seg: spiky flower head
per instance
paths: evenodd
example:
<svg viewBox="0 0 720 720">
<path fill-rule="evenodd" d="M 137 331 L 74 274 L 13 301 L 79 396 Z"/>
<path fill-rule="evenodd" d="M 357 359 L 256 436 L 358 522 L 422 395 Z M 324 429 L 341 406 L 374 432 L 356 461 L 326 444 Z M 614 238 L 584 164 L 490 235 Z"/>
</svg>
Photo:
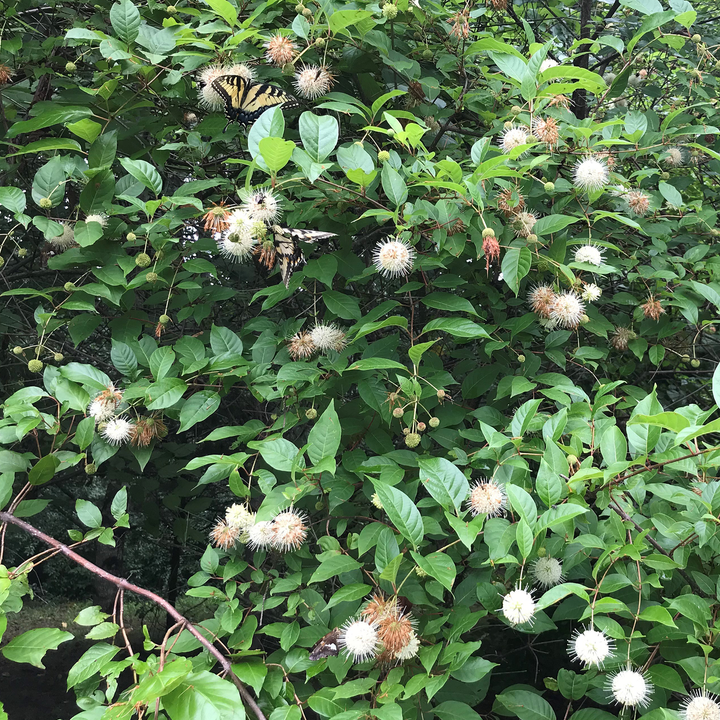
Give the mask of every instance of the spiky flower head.
<svg viewBox="0 0 720 720">
<path fill-rule="evenodd" d="M 581 160 L 575 165 L 574 172 L 574 183 L 576 188 L 586 192 L 590 192 L 600 190 L 609 182 L 609 171 L 606 162 L 600 159 L 596 156 L 588 156 Z"/>
<path fill-rule="evenodd" d="M 507 620 L 513 625 L 516 625 L 533 622 L 536 608 L 532 593 L 518 585 L 515 589 L 506 594 L 503 599 L 502 611 Z"/>
<path fill-rule="evenodd" d="M 377 493 L 373 493 L 371 497 L 371 501 L 372 503 L 377 509 L 381 510 L 385 509 Z"/>
<path fill-rule="evenodd" d="M 553 288 L 548 285 L 543 284 L 534 286 L 528 295 L 528 302 L 532 310 L 537 314 L 544 318 L 549 318 L 554 303 L 556 299 L 556 294 Z"/>
<path fill-rule="evenodd" d="M 633 670 L 628 664 L 627 668 L 608 676 L 606 690 L 610 692 L 614 700 L 620 705 L 634 707 L 638 706 L 644 707 L 649 704 L 654 688 L 644 672 Z"/>
<path fill-rule="evenodd" d="M 659 320 L 660 316 L 665 313 L 665 311 L 660 302 L 652 295 L 650 295 L 644 304 L 641 306 L 645 317 L 650 318 L 656 321 Z"/>
<path fill-rule="evenodd" d="M 89 416 L 94 418 L 96 422 L 102 422 L 112 417 L 115 409 L 115 403 L 109 403 L 96 399 L 89 404 L 87 412 Z"/>
<path fill-rule="evenodd" d="M 626 194 L 625 199 L 631 211 L 637 216 L 643 216 L 648 212 L 650 199 L 648 195 L 641 191 L 637 190 L 633 190 Z"/>
<path fill-rule="evenodd" d="M 450 19 L 452 23 L 450 31 L 450 35 L 459 40 L 467 38 L 469 34 L 470 27 L 468 17 L 469 13 L 466 8 L 464 11 L 454 14 Z"/>
<path fill-rule="evenodd" d="M 307 65 L 303 64 L 302 68 L 296 72 L 295 77 L 294 84 L 298 94 L 302 97 L 308 99 L 313 100 L 328 93 L 334 83 L 334 76 L 326 66 L 314 65 Z"/>
<path fill-rule="evenodd" d="M 559 559 L 548 556 L 544 556 L 537 559 L 532 567 L 532 573 L 536 583 L 542 587 L 549 588 L 554 586 L 562 582 L 564 578 L 562 570 L 562 564 Z"/>
<path fill-rule="evenodd" d="M 505 512 L 507 497 L 505 490 L 504 485 L 491 479 L 489 480 L 481 480 L 477 482 L 472 486 L 468 501 L 469 507 L 474 516 L 482 514 L 491 517 L 496 517 L 503 516 Z"/>
<path fill-rule="evenodd" d="M 410 638 L 405 646 L 395 654 L 395 659 L 401 662 L 409 660 L 416 656 L 420 647 L 420 643 L 414 631 L 413 631 Z M 707 720 L 718 720 L 715 718 L 710 718 Z M 695 720 L 694 718 L 690 718 L 687 720 Z"/>
<path fill-rule="evenodd" d="M 255 550 L 261 550 L 270 547 L 273 543 L 273 533 L 270 521 L 259 521 L 247 529 L 248 537 L 248 545 Z"/>
<path fill-rule="evenodd" d="M 603 263 L 603 253 L 596 245 L 588 244 L 578 248 L 575 252 L 574 258 L 575 262 L 582 263 L 586 263 L 598 267 Z"/>
<path fill-rule="evenodd" d="M 346 345 L 345 334 L 340 328 L 333 324 L 324 324 L 322 323 L 315 326 L 312 330 L 310 334 L 312 341 L 316 348 L 322 352 L 329 350 L 337 352 L 341 352 Z"/>
<path fill-rule="evenodd" d="M 0 85 L 5 85 L 9 81 L 13 74 L 13 70 L 6 65 L 0 63 Z"/>
<path fill-rule="evenodd" d="M 672 167 L 677 167 L 682 166 L 685 162 L 685 153 L 681 148 L 675 147 L 671 147 L 667 149 L 664 159 L 666 164 Z"/>
<path fill-rule="evenodd" d="M 593 302 L 597 300 L 601 297 L 602 293 L 602 289 L 597 285 L 593 283 L 587 283 L 583 288 L 581 295 L 582 299 L 587 302 Z"/>
<path fill-rule="evenodd" d="M 617 327 L 610 339 L 610 344 L 616 349 L 622 352 L 627 350 L 630 341 L 636 339 L 636 333 L 629 328 L 625 327 Z"/>
<path fill-rule="evenodd" d="M 224 99 L 212 87 L 212 82 L 220 76 L 227 74 L 227 67 L 217 64 L 205 66 L 198 75 L 198 96 L 199 104 L 206 109 L 217 110 L 224 106 Z"/>
<path fill-rule="evenodd" d="M 494 235 L 489 235 L 483 239 L 482 248 L 485 257 L 486 265 L 486 271 L 488 274 L 490 265 L 497 261 L 500 256 L 500 246 L 496 236 Z"/>
<path fill-rule="evenodd" d="M 252 237 L 242 237 L 225 233 L 218 241 L 218 248 L 221 254 L 231 261 L 246 261 L 253 253 L 257 245 L 257 240 Z"/>
<path fill-rule="evenodd" d="M 282 67 L 287 64 L 292 62 L 296 53 L 296 45 L 287 37 L 280 34 L 276 34 L 265 44 L 266 52 L 266 59 L 272 64 L 278 67 Z"/>
<path fill-rule="evenodd" d="M 574 329 L 579 325 L 585 310 L 583 302 L 577 294 L 572 291 L 567 291 L 557 295 L 550 312 L 550 319 L 555 321 L 559 326 L 569 329 Z"/>
<path fill-rule="evenodd" d="M 85 222 L 88 223 L 93 222 L 98 223 L 101 227 L 105 228 L 107 225 L 108 219 L 107 215 L 103 214 L 91 214 L 86 216 Z"/>
<path fill-rule="evenodd" d="M 249 239 L 253 237 L 252 228 L 254 220 L 244 208 L 233 210 L 227 219 L 227 234 L 236 238 L 243 240 Z"/>
<path fill-rule="evenodd" d="M 396 597 L 394 596 L 387 598 L 380 592 L 374 592 L 361 611 L 361 616 L 367 623 L 376 624 L 382 619 L 397 615 L 399 611 Z"/>
<path fill-rule="evenodd" d="M 219 519 L 213 527 L 210 533 L 210 537 L 213 545 L 226 551 L 235 546 L 240 534 L 239 529 L 230 525 L 223 519 Z"/>
<path fill-rule="evenodd" d="M 271 223 L 276 221 L 282 213 L 279 204 L 277 196 L 269 189 L 260 189 L 250 194 L 243 204 L 242 208 L 249 216 L 251 220 L 260 221 L 264 223 Z"/>
<path fill-rule="evenodd" d="M 294 360 L 303 360 L 312 356 L 317 350 L 312 338 L 312 334 L 308 332 L 298 332 L 288 341 L 288 351 Z"/>
<path fill-rule="evenodd" d="M 378 621 L 378 637 L 385 649 L 394 655 L 402 650 L 408 643 L 414 633 L 414 623 L 410 613 L 395 612 L 379 619 Z"/>
<path fill-rule="evenodd" d="M 717 696 L 707 693 L 703 690 L 695 690 L 683 700 L 680 706 L 680 715 L 683 720 L 720 720 L 720 707 Z"/>
<path fill-rule="evenodd" d="M 138 447 L 148 447 L 157 436 L 161 438 L 167 436 L 167 429 L 164 423 L 159 418 L 153 417 L 141 417 L 135 422 L 132 433 L 131 444 Z"/>
<path fill-rule="evenodd" d="M 247 532 L 255 523 L 256 518 L 255 513 L 250 512 L 246 506 L 241 504 L 233 504 L 226 509 L 225 521 L 228 525 L 236 529 L 241 533 Z"/>
<path fill-rule="evenodd" d="M 498 194 L 497 199 L 498 208 L 508 217 L 516 214 L 522 211 L 525 206 L 525 200 L 519 188 L 515 187 L 503 188 Z"/>
<path fill-rule="evenodd" d="M 414 248 L 406 241 L 390 237 L 378 242 L 373 252 L 373 261 L 377 270 L 385 277 L 393 277 L 406 276 L 413 268 L 416 252 Z"/>
<path fill-rule="evenodd" d="M 73 227 L 69 223 L 61 222 L 62 229 L 62 233 L 59 235 L 50 239 L 49 242 L 54 249 L 59 251 L 63 251 L 75 244 L 75 235 Z"/>
<path fill-rule="evenodd" d="M 559 128 L 556 120 L 551 117 L 542 118 L 537 116 L 533 122 L 533 134 L 551 150 L 559 144 Z"/>
<path fill-rule="evenodd" d="M 222 232 L 228 229 L 229 224 L 228 221 L 231 212 L 224 207 L 224 200 L 219 203 L 211 205 L 203 217 L 204 222 L 203 229 L 212 232 Z"/>
<path fill-rule="evenodd" d="M 349 619 L 342 628 L 339 638 L 339 643 L 347 655 L 353 658 L 354 662 L 363 662 L 376 656 L 379 648 L 378 628 L 376 623 L 370 623 L 363 620 L 353 619 Z"/>
<path fill-rule="evenodd" d="M 122 417 L 109 419 L 100 433 L 107 442 L 112 445 L 120 445 L 126 443 L 132 438 L 134 427 L 133 423 L 126 418 Z"/>
<path fill-rule="evenodd" d="M 499 144 L 503 153 L 508 153 L 515 148 L 527 144 L 529 141 L 531 136 L 527 128 L 520 126 L 516 126 L 511 124 L 504 132 Z"/>
<path fill-rule="evenodd" d="M 297 550 L 304 543 L 307 536 L 307 527 L 305 523 L 305 514 L 291 508 L 275 516 L 271 524 L 272 540 L 273 547 L 283 552 L 289 552 L 293 550 Z"/>
<path fill-rule="evenodd" d="M 587 628 L 581 631 L 577 629 L 573 634 L 568 646 L 568 651 L 572 659 L 583 663 L 585 667 L 602 667 L 605 660 L 612 657 L 614 649 L 614 641 L 606 636 L 604 632 L 595 630 L 591 628 Z"/>
<path fill-rule="evenodd" d="M 531 212 L 524 211 L 515 215 L 510 225 L 517 236 L 526 238 L 530 236 L 537 221 L 537 216 Z"/>
</svg>

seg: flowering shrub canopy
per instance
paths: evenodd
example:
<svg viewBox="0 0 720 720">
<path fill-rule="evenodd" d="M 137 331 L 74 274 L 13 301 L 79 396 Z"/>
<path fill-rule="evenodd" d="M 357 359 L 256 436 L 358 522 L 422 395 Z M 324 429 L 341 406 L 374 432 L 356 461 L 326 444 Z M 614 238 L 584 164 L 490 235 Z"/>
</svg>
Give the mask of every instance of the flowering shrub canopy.
<svg viewBox="0 0 720 720">
<path fill-rule="evenodd" d="M 0 131 L 7 154 L 0 162 L 3 377 L 0 464 L 1 505 L 0 624 L 30 603 L 34 564 L 82 565 L 98 575 L 90 547 L 117 554 L 118 594 L 81 612 L 72 630 L 95 642 L 68 674 L 82 720 L 193 719 L 476 720 L 491 713 L 523 720 L 603 720 L 621 710 L 666 719 L 717 720 L 720 670 L 717 645 L 720 467 L 716 325 L 720 305 L 718 31 L 711 4 L 660 1 L 439 4 L 421 0 L 373 3 L 182 0 L 176 5 L 102 0 L 94 5 L 21 0 L 6 18 L 0 50 Z M 133 592 L 162 606 L 176 621 L 166 636 L 148 628 L 142 658 L 125 633 L 123 603 Z M 67 630 L 41 627 L 1 641 L 5 659 L 42 666 L 42 656 L 73 636 Z M 164 595 L 194 608 L 190 621 L 159 599 Z"/>
</svg>

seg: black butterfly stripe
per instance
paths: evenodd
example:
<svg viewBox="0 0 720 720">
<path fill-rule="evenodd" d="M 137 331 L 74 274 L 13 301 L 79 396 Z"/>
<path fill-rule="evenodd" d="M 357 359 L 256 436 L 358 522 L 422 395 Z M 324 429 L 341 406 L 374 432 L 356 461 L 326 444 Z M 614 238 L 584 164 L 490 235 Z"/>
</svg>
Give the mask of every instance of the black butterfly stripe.
<svg viewBox="0 0 720 720">
<path fill-rule="evenodd" d="M 319 240 L 335 237 L 336 233 L 300 229 L 286 228 L 273 226 L 275 249 L 280 258 L 279 262 L 281 277 L 286 287 L 288 287 L 293 273 L 306 262 L 299 241 L 313 243 Z"/>
<path fill-rule="evenodd" d="M 255 83 L 237 75 L 223 75 L 212 81 L 211 86 L 221 97 L 225 106 L 225 115 L 229 122 L 236 121 L 241 124 L 247 124 L 255 120 L 268 108 L 283 104 L 288 108 L 296 107 L 299 103 L 294 97 L 278 87 L 263 83 Z"/>
</svg>

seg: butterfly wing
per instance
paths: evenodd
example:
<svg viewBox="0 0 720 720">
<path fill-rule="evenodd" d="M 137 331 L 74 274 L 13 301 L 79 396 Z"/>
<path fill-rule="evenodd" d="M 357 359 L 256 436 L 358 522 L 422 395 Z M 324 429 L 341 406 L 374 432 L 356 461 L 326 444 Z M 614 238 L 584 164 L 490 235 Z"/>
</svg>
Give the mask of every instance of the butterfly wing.
<svg viewBox="0 0 720 720">
<path fill-rule="evenodd" d="M 289 283 L 293 273 L 306 262 L 299 241 L 311 243 L 324 239 L 337 236 L 333 233 L 300 229 L 283 228 L 275 225 L 275 247 L 282 279 L 286 287 L 289 287 Z"/>
<path fill-rule="evenodd" d="M 255 83 L 237 75 L 223 75 L 212 81 L 211 86 L 222 98 L 225 106 L 225 115 L 229 122 L 234 121 L 244 125 L 254 121 L 268 108 L 283 104 L 287 108 L 298 107 L 298 102 L 293 96 L 276 86 L 263 83 Z"/>
<path fill-rule="evenodd" d="M 312 649 L 309 655 L 309 659 L 313 661 L 329 657 L 338 655 L 340 630 L 336 628 L 322 638 L 318 642 Z"/>
</svg>

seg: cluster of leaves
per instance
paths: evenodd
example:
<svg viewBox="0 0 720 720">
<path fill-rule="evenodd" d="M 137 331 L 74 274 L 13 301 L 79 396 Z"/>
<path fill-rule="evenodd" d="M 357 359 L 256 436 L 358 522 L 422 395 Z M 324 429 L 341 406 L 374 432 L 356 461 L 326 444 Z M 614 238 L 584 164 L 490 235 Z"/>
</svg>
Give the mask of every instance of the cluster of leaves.
<svg viewBox="0 0 720 720">
<path fill-rule="evenodd" d="M 0 507 L 41 526 L 72 497 L 77 520 L 68 537 L 82 551 L 93 541 L 110 548 L 145 530 L 192 557 L 188 596 L 205 599 L 208 615 L 195 628 L 230 656 L 237 685 L 217 674 L 216 658 L 184 627 L 145 643 L 143 660 L 125 638 L 121 606 L 85 609 L 76 620 L 96 643 L 68 674 L 85 719 L 120 719 L 151 712 L 171 718 L 243 718 L 250 686 L 258 719 L 439 717 L 472 720 L 488 712 L 528 719 L 604 720 L 608 671 L 640 666 L 656 689 L 643 713 L 675 717 L 683 694 L 720 689 L 715 630 L 718 597 L 719 421 L 710 420 L 720 398 L 715 327 L 720 298 L 717 211 L 720 152 L 712 9 L 680 0 L 622 0 L 595 17 L 585 0 L 530 6 L 415 3 L 180 2 L 171 6 L 122 0 L 94 5 L 20 2 L 7 19 L 0 49 L 4 157 L 0 162 L 0 249 L 6 302 L 0 327 L 7 355 L 0 435 Z M 264 45 L 278 32 L 292 39 L 306 64 L 327 66 L 335 76 L 332 92 L 300 111 L 266 110 L 250 128 L 227 125 L 220 113 L 199 107 L 197 71 L 208 64 L 250 63 L 258 79 L 289 88 L 291 71 L 266 62 Z M 287 286 L 257 263 L 231 264 L 203 223 L 214 207 L 231 208 L 261 185 L 281 198 L 284 225 L 336 233 L 313 249 Z M 345 653 L 311 662 L 308 652 L 319 639 L 357 614 L 369 594 L 379 592 L 411 602 L 421 644 L 416 657 L 395 666 L 354 663 Z M 290 553 L 207 545 L 211 525 L 232 502 L 246 503 L 261 522 L 292 506 L 307 516 L 309 541 Z M 561 560 L 565 581 L 536 595 L 532 622 L 509 627 L 502 597 L 530 582 L 532 564 L 541 556 Z M 617 648 L 602 668 L 573 665 L 565 650 L 572 633 L 584 623 L 604 632 Z M 575 319 L 533 312 L 525 297 L 534 284 L 578 298 L 590 284 L 602 291 Z M 6 658 L 36 665 L 71 634 L 46 627 L 20 635 L 0 648 Z M 0 574 L 0 630 L 9 612 L 21 612 L 40 554 Z M 317 356 L 294 360 L 286 342 L 297 333 L 330 323 L 343 331 L 343 343 Z M 407 277 L 384 276 L 372 250 L 388 236 L 413 246 L 416 256 Z M 489 477 L 507 493 L 507 517 L 474 516 L 468 504 L 474 481 Z M 117 435 L 89 407 L 105 394 L 134 430 Z M 535 640 L 541 633 L 554 651 L 540 673 Z M 602 172 L 589 179 L 576 167 L 589 157 Z M 598 264 L 575 252 L 589 245 L 602 252 Z"/>
</svg>

